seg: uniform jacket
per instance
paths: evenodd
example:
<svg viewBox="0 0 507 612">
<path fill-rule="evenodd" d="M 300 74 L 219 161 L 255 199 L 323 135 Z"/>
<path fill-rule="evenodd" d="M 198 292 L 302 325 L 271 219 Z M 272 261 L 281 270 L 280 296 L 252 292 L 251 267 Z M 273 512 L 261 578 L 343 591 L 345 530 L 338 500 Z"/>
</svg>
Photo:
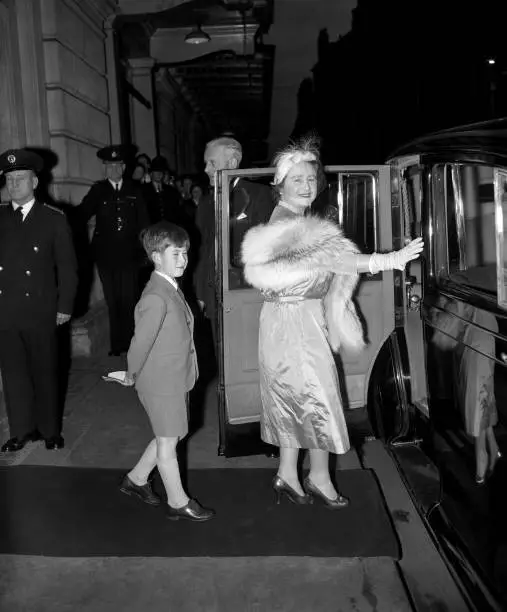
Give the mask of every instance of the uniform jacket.
<svg viewBox="0 0 507 612">
<path fill-rule="evenodd" d="M 181 210 L 179 202 L 180 198 L 178 190 L 168 185 L 163 185 L 161 190 L 158 194 L 152 181 L 142 186 L 143 195 L 146 203 L 151 223 L 156 223 L 160 221 L 165 220 L 179 225 L 183 225 L 183 213 Z"/>
<path fill-rule="evenodd" d="M 267 223 L 275 206 L 270 187 L 244 179 L 240 179 L 231 190 L 230 199 L 230 214 L 231 240 L 229 258 L 231 265 L 241 266 L 241 244 L 248 229 L 261 223 Z M 209 195 L 202 198 L 197 209 L 196 218 L 196 223 L 200 236 L 200 245 L 198 261 L 194 277 L 195 293 L 197 298 L 205 302 L 209 316 L 215 312 L 215 302 L 216 296 L 215 283 L 215 220 L 213 196 Z"/>
<path fill-rule="evenodd" d="M 176 290 L 165 278 L 153 272 L 135 309 L 135 332 L 127 356 L 129 373 L 134 377 L 137 391 L 144 394 L 159 395 L 171 395 L 185 393 L 192 389 L 198 377 L 198 368 L 193 336 L 193 316 L 181 293 Z"/>
<path fill-rule="evenodd" d="M 94 215 L 96 219 L 92 243 L 92 249 L 98 265 L 105 267 L 129 267 L 144 260 L 144 255 L 139 238 L 140 231 L 150 223 L 145 201 L 140 187 L 130 180 L 124 179 L 120 190 L 116 193 L 109 180 L 103 180 L 94 184 L 84 198 L 77 211 L 80 221 L 86 222 Z"/>
<path fill-rule="evenodd" d="M 353 254 L 358 252 L 357 248 L 333 222 L 312 217 L 298 217 L 291 219 L 285 219 L 265 225 L 260 225 L 248 231 L 242 246 L 242 258 L 246 280 L 253 286 L 264 292 L 290 295 L 292 287 L 296 292 L 298 287 L 321 277 L 331 276 L 329 287 L 323 301 L 329 343 L 335 352 L 342 346 L 350 350 L 361 350 L 364 346 L 364 332 L 352 298 L 359 276 L 341 259 L 344 254 Z"/>
<path fill-rule="evenodd" d="M 0 206 L 0 328 L 27 328 L 56 325 L 56 313 L 72 314 L 78 281 L 76 258 L 70 229 L 63 212 L 46 204 L 36 201 L 24 221 L 20 223 L 11 205 Z"/>
</svg>

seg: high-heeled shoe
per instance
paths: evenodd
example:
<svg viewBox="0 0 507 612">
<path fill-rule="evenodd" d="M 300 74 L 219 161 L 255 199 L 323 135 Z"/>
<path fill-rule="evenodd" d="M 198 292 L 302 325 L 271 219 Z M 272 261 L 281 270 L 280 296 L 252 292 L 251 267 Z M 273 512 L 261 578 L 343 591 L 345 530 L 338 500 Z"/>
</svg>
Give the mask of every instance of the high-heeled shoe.
<svg viewBox="0 0 507 612">
<path fill-rule="evenodd" d="M 306 494 L 301 495 L 294 489 L 284 481 L 278 476 L 276 476 L 273 481 L 273 485 L 272 485 L 276 495 L 276 503 L 280 504 L 282 495 L 284 495 L 293 503 L 299 505 L 305 505 L 313 503 L 313 498 Z"/>
<path fill-rule="evenodd" d="M 495 468 L 497 463 L 503 456 L 500 450 L 497 450 L 497 452 L 492 458 L 492 460 L 488 469 L 488 474 L 491 475 L 493 474 Z"/>
<path fill-rule="evenodd" d="M 482 476 L 480 476 L 477 474 L 476 473 L 475 479 L 475 483 L 478 485 L 484 485 L 486 481 L 487 473 Z"/>
<path fill-rule="evenodd" d="M 338 493 L 337 498 L 335 499 L 328 498 L 310 479 L 309 477 L 306 477 L 303 484 L 303 488 L 307 494 L 319 500 L 327 507 L 331 509 L 339 509 L 347 507 L 349 504 L 349 499 L 346 497 Z"/>
</svg>

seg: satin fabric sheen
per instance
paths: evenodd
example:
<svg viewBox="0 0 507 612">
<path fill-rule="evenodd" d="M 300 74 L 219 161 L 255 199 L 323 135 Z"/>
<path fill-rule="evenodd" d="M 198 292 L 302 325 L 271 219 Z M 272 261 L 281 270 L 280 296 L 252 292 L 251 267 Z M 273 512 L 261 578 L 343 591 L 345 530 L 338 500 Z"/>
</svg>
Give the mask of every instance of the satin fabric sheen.
<svg viewBox="0 0 507 612">
<path fill-rule="evenodd" d="M 266 293 L 260 316 L 259 345 L 259 364 L 262 407 L 261 420 L 261 436 L 264 441 L 275 446 L 323 450 L 339 454 L 347 452 L 350 447 L 335 361 L 326 336 L 326 326 L 322 300 L 329 286 L 331 275 L 324 274 L 288 290 L 282 294 Z M 293 217 L 294 213 L 280 207 L 274 210 L 271 222 L 286 217 Z"/>
</svg>

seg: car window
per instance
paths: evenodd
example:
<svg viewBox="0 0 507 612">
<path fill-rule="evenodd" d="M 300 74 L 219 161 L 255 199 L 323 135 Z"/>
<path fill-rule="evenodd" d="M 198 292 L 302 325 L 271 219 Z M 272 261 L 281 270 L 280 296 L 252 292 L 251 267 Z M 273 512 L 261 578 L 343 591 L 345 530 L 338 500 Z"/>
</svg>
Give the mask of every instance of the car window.
<svg viewBox="0 0 507 612">
<path fill-rule="evenodd" d="M 447 236 L 447 266 L 441 271 L 453 281 L 496 295 L 497 287 L 495 211 L 494 192 L 493 167 L 478 165 L 447 164 L 439 170 L 444 173 L 445 204 Z"/>
</svg>

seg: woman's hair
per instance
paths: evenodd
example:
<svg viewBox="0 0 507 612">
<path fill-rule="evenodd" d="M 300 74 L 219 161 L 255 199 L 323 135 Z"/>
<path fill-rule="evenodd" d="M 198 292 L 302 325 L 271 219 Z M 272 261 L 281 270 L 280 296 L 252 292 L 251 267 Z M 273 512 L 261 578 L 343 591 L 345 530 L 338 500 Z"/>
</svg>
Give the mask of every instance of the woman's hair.
<svg viewBox="0 0 507 612">
<path fill-rule="evenodd" d="M 151 260 L 154 252 L 162 253 L 167 247 L 172 246 L 179 248 L 189 248 L 190 244 L 189 236 L 185 229 L 177 225 L 165 221 L 161 221 L 142 230 L 140 234 L 140 238 L 147 256 Z"/>
<path fill-rule="evenodd" d="M 278 186 L 282 184 L 291 168 L 295 165 L 301 162 L 309 162 L 320 166 L 319 141 L 316 136 L 312 135 L 301 138 L 295 142 L 291 142 L 277 153 L 273 161 L 276 168 L 273 185 Z"/>
<path fill-rule="evenodd" d="M 141 153 L 136 156 L 136 163 L 144 166 L 145 165 L 142 160 L 144 160 L 148 169 L 151 164 L 151 160 L 149 156 L 147 154 Z"/>
</svg>

